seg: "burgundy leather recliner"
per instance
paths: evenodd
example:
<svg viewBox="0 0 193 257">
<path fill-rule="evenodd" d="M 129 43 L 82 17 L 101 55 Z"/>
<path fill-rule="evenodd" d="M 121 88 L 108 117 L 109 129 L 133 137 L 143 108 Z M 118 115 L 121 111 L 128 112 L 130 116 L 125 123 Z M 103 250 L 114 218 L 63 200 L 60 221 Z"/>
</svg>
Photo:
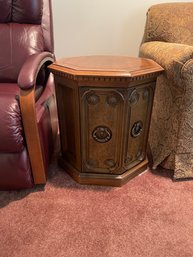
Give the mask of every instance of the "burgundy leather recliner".
<svg viewBox="0 0 193 257">
<path fill-rule="evenodd" d="M 55 136 L 57 131 L 57 120 L 53 78 L 46 67 L 54 61 L 53 48 L 53 38 L 52 21 L 51 4 L 50 0 L 0 0 L 0 190 L 30 188 L 37 184 L 45 184 L 48 165 L 53 149 Z"/>
</svg>

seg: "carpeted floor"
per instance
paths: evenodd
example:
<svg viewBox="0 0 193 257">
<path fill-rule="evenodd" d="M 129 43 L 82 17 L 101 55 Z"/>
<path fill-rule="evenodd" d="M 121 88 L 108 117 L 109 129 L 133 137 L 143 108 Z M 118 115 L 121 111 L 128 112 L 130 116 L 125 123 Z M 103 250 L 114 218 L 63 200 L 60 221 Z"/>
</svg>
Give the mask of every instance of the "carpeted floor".
<svg viewBox="0 0 193 257">
<path fill-rule="evenodd" d="M 46 186 L 19 192 L 0 192 L 0 257 L 123 257 L 193 257 L 193 181 L 173 182 L 163 170 L 153 173 L 149 171 L 133 179 L 121 188 L 90 186 L 81 186 L 75 182 L 54 163 L 51 166 L 50 177 Z"/>
</svg>

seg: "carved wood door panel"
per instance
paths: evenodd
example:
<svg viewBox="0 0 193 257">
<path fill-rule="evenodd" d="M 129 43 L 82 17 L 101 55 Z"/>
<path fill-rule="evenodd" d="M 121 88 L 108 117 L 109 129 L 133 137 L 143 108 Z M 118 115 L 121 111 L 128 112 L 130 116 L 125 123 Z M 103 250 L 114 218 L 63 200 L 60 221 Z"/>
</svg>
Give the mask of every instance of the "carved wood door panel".
<svg viewBox="0 0 193 257">
<path fill-rule="evenodd" d="M 123 92 L 121 92 L 117 89 L 99 88 L 80 88 L 80 95 L 81 101 L 80 105 L 81 119 L 81 136 L 82 162 L 82 169 L 84 172 L 101 173 L 111 173 L 115 174 L 122 171 L 121 164 L 122 135 L 123 125 L 122 127 L 123 122 L 124 104 L 125 97 Z"/>
<path fill-rule="evenodd" d="M 155 83 L 151 83 L 133 89 L 129 94 L 129 96 L 127 104 L 127 108 L 125 118 L 126 123 L 125 124 L 125 129 L 123 159 L 123 166 L 125 170 L 129 169 L 133 167 L 138 164 L 146 158 L 146 150 L 147 146 L 148 134 L 150 120 L 152 105 L 154 93 L 154 89 Z"/>
</svg>

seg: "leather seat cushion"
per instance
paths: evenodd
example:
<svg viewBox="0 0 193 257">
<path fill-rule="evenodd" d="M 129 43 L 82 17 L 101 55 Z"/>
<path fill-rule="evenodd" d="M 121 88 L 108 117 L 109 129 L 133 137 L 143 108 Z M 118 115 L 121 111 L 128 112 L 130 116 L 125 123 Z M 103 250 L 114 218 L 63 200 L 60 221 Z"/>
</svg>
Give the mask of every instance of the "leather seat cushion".
<svg viewBox="0 0 193 257">
<path fill-rule="evenodd" d="M 2 121 L 0 124 L 0 152 L 9 153 L 21 152 L 23 150 L 24 146 L 23 141 L 24 141 L 23 136 L 23 129 L 20 109 L 19 104 L 19 90 L 20 90 L 17 84 L 13 83 L 0 83 L 0 120 Z M 39 100 L 40 94 L 41 96 L 43 90 L 43 86 L 40 85 L 36 87 L 35 97 L 37 101 L 38 98 Z"/>
<path fill-rule="evenodd" d="M 0 152 L 9 153 L 17 152 L 21 152 L 24 148 L 23 143 L 23 134 L 21 116 L 17 95 L 19 94 L 19 87 L 15 84 L 1 83 L 0 86 L 0 121 L 1 119 L 0 126 Z"/>
</svg>

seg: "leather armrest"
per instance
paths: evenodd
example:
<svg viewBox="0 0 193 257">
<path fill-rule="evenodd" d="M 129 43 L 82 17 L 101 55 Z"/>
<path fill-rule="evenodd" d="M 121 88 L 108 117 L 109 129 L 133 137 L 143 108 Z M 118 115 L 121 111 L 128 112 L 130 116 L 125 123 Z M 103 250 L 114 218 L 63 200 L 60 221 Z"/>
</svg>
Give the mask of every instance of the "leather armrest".
<svg viewBox="0 0 193 257">
<path fill-rule="evenodd" d="M 183 69 L 183 65 L 193 58 L 193 46 L 186 45 L 182 44 L 171 43 L 155 41 L 150 41 L 152 42 L 143 43 L 140 48 L 140 54 L 139 52 L 140 57 L 142 57 L 152 59 L 164 68 L 167 77 L 172 78 L 177 82 L 181 76 L 181 73 Z"/>
<path fill-rule="evenodd" d="M 34 54 L 30 56 L 29 57 L 23 65 L 20 71 L 18 78 L 18 84 L 21 89 L 29 89 L 35 86 L 36 82 L 36 79 L 39 71 L 42 66 L 47 63 L 48 65 L 54 61 L 54 57 L 52 53 L 48 52 L 41 52 L 43 53 Z"/>
</svg>

